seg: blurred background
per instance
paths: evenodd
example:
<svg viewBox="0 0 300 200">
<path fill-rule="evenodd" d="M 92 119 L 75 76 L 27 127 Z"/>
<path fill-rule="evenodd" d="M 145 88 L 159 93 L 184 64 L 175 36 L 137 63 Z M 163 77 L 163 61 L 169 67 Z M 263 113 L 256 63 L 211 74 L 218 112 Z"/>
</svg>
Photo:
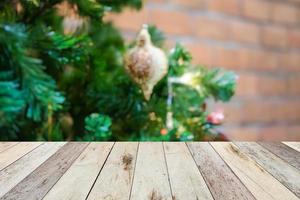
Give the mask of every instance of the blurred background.
<svg viewBox="0 0 300 200">
<path fill-rule="evenodd" d="M 154 24 L 166 34 L 169 48 L 173 47 L 176 42 L 180 42 L 192 52 L 194 64 L 204 64 L 210 67 L 222 67 L 233 70 L 239 75 L 237 94 L 232 101 L 225 105 L 216 105 L 225 111 L 226 121 L 223 128 L 227 138 L 235 140 L 300 140 L 300 0 L 289 0 L 283 1 L 275 0 L 154 0 L 147 0 L 142 11 L 126 10 L 120 14 L 110 14 L 105 17 L 106 21 L 111 21 L 121 30 L 124 37 L 130 42 L 144 23 Z"/>
</svg>

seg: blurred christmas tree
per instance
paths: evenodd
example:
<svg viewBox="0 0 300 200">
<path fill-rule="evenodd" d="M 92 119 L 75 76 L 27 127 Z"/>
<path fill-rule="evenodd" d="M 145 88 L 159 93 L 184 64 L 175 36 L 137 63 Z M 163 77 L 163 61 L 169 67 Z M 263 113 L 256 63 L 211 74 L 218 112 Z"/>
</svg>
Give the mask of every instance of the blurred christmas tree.
<svg viewBox="0 0 300 200">
<path fill-rule="evenodd" d="M 146 102 L 141 91 L 124 70 L 123 56 L 128 48 L 125 44 L 118 30 L 111 23 L 101 20 L 106 12 L 120 12 L 122 8 L 128 6 L 139 9 L 143 6 L 141 0 L 63 0 L 2 0 L 0 6 L 0 140 L 162 140 L 201 140 L 215 134 L 214 127 L 220 124 L 223 116 L 209 115 L 206 111 L 205 101 L 211 97 L 217 100 L 228 101 L 234 93 L 236 81 L 235 73 L 191 65 L 191 55 L 179 43 L 169 52 L 169 70 L 167 76 L 156 85 L 150 100 Z M 155 46 L 163 47 L 165 38 L 161 32 L 152 25 L 148 28 Z"/>
</svg>

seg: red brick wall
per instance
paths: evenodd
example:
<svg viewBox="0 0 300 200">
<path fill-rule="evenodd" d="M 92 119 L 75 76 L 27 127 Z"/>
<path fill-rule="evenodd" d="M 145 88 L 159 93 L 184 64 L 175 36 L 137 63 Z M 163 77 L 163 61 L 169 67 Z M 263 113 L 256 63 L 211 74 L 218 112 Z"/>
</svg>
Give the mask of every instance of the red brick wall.
<svg viewBox="0 0 300 200">
<path fill-rule="evenodd" d="M 125 37 L 132 39 L 143 23 L 152 23 L 165 32 L 170 48 L 177 42 L 183 43 L 192 52 L 195 63 L 204 64 L 210 67 L 219 66 L 236 71 L 240 77 L 236 97 L 228 104 L 216 105 L 225 109 L 226 118 L 225 132 L 232 139 L 238 139 L 255 140 L 259 139 L 278 140 L 300 140 L 300 0 L 188 0 L 150 0 L 145 3 L 144 9 L 139 12 L 128 10 L 119 15 L 107 16 L 106 20 L 111 20 L 122 30 Z"/>
</svg>

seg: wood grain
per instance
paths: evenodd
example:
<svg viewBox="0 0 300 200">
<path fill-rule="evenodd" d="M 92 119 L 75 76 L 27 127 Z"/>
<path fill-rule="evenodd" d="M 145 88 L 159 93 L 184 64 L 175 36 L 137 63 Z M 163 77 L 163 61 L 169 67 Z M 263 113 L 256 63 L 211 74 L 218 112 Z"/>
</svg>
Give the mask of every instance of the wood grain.
<svg viewBox="0 0 300 200">
<path fill-rule="evenodd" d="M 215 143 L 210 143 L 219 154 L 225 162 L 229 165 L 232 170 L 257 199 L 262 199 L 266 200 L 271 199 L 275 199 L 280 200 L 285 199 L 294 200 L 299 199 L 295 195 L 264 169 L 258 164 L 248 156 L 240 150 L 237 146 L 232 143 L 213 142 Z"/>
<path fill-rule="evenodd" d="M 284 144 L 294 149 L 299 152 L 300 152 L 300 142 L 283 142 Z"/>
<path fill-rule="evenodd" d="M 159 142 L 123 142 L 85 143 L 81 142 L 63 143 L 30 143 L 0 143 L 0 148 L 4 149 L 0 154 L 0 193 L 0 200 L 8 199 L 13 200 L 77 200 L 81 199 L 92 200 L 187 200 L 208 199 L 212 200 L 234 199 L 293 200 L 300 199 L 300 185 L 299 154 L 297 150 L 300 144 L 291 142 L 280 143 L 224 142 L 195 142 L 189 143 L 167 142 L 163 143 Z"/>
<path fill-rule="evenodd" d="M 188 143 L 188 147 L 189 147 L 196 162 L 215 200 L 230 199 L 238 199 L 236 200 L 245 199 L 255 199 L 251 193 L 248 190 L 235 175 L 231 170 L 221 158 L 214 150 L 209 143 Z"/>
<path fill-rule="evenodd" d="M 284 161 L 275 155 L 269 152 L 269 151 L 258 144 L 253 142 L 236 142 L 238 143 L 234 143 L 239 147 L 240 150 L 246 154 L 260 165 L 267 171 L 271 174 L 284 185 L 297 195 L 299 198 L 300 196 L 300 171 L 295 168 L 289 165 Z"/>
<path fill-rule="evenodd" d="M 167 164 L 170 180 L 171 186 L 173 193 L 173 198 L 177 200 L 192 200 L 199 199 L 214 200 L 202 176 L 187 147 L 185 143 L 167 142 L 169 143 L 164 143 L 164 146 Z"/>
<path fill-rule="evenodd" d="M 15 186 L 21 181 L 29 174 L 45 161 L 52 155 L 62 146 L 66 143 L 61 142 L 59 143 L 45 143 L 41 145 L 15 162 L 8 167 L 0 171 L 0 197 L 2 196 Z"/>
<path fill-rule="evenodd" d="M 142 142 L 139 146 L 138 154 L 135 172 L 132 188 L 131 197 L 130 199 L 135 200 L 172 200 L 172 195 L 170 189 L 170 183 L 169 185 L 167 170 L 164 155 L 163 147 L 161 142 Z"/>
<path fill-rule="evenodd" d="M 129 198 L 133 177 L 135 164 L 136 160 L 138 143 L 132 142 L 119 142 L 115 144 L 113 149 L 107 160 L 90 193 L 87 200 L 128 200 Z"/>
<path fill-rule="evenodd" d="M 0 153 L 13 146 L 19 143 L 17 142 L 0 142 Z"/>
<path fill-rule="evenodd" d="M 89 143 L 71 143 L 66 144 L 47 160 L 34 171 L 24 179 L 5 195 L 0 199 L 7 199 L 14 200 L 12 199 L 25 200 L 33 199 L 38 200 L 42 199 L 45 195 L 58 180 L 68 169 L 74 161 L 86 147 Z"/>
<path fill-rule="evenodd" d="M 85 199 L 89 192 L 108 155 L 114 143 L 106 142 L 101 143 L 95 142 L 87 147 L 72 165 L 69 169 L 52 188 L 47 194 L 44 198 L 44 200 L 60 200 L 65 199 L 80 200 Z"/>
<path fill-rule="evenodd" d="M 39 142 L 26 142 L 24 143 L 19 143 L 4 151 L 0 153 L 0 170 L 4 169 L 6 167 L 11 164 L 37 147 L 43 143 Z"/>
<path fill-rule="evenodd" d="M 282 143 L 276 142 L 259 142 L 260 145 L 267 149 L 274 154 L 283 160 L 284 160 L 299 170 L 300 170 L 300 152 L 299 152 L 292 148 Z"/>
</svg>

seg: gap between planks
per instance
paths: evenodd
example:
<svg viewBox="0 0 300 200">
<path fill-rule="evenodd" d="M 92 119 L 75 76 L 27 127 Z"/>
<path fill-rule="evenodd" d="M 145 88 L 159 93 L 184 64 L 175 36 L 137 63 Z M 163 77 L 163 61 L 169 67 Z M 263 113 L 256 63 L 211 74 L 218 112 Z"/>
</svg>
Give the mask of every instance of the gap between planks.
<svg viewBox="0 0 300 200">
<path fill-rule="evenodd" d="M 48 159 L 43 163 L 35 170 L 20 182 L 0 199 L 9 199 L 27 200 L 30 199 L 42 199 L 53 186 L 68 169 L 86 147 L 87 147 L 88 143 L 79 143 L 69 142 L 63 146 Z"/>
<path fill-rule="evenodd" d="M 230 142 L 229 143 L 216 142 L 210 143 L 213 147 L 219 154 L 222 158 L 230 167 L 234 172 L 250 191 L 257 199 L 272 199 L 283 200 L 281 199 L 298 200 L 297 196 L 282 184 L 254 160 L 241 151 L 237 146 Z"/>
<path fill-rule="evenodd" d="M 237 199 L 254 199 L 253 195 L 258 199 L 279 199 L 285 197 L 292 199 L 296 199 L 292 192 L 286 188 L 287 183 L 279 185 L 280 177 L 284 178 L 288 176 L 285 172 L 279 173 L 277 169 L 273 169 L 264 163 L 268 156 L 259 159 L 264 161 L 257 160 L 232 143 L 196 143 L 156 142 L 143 142 L 139 143 L 129 142 L 119 142 L 115 143 L 107 143 L 106 147 L 92 143 L 78 152 L 73 148 L 77 156 L 73 157 L 65 166 L 67 168 L 52 177 L 48 175 L 35 176 L 43 169 L 48 170 L 44 165 L 51 165 L 50 158 L 37 159 L 36 163 L 40 163 L 44 159 L 48 159 L 35 169 L 34 163 L 28 167 L 26 173 L 16 173 L 16 181 L 11 184 L 12 189 L 6 194 L 4 199 L 30 199 L 30 198 L 51 200 L 68 199 L 85 199 L 89 200 L 102 199 L 113 199 L 162 200 L 182 199 L 186 200 L 203 199 L 223 199 L 228 196 Z M 32 157 L 46 143 L 23 154 L 15 154 L 13 161 L 3 170 L 16 169 L 24 162 L 29 162 L 28 158 Z M 32 180 L 42 189 L 39 191 L 33 190 L 34 188 L 29 186 Z M 267 177 L 267 184 L 254 176 Z M 42 180 L 47 180 L 45 187 L 39 185 Z M 0 155 L 17 146 L 17 144 L 3 151 Z M 281 161 L 277 161 L 280 166 L 284 167 Z M 274 173 L 278 174 L 278 180 L 274 177 Z M 270 172 L 269 176 L 262 172 Z M 269 192 L 264 187 L 271 188 Z M 214 169 L 215 173 L 208 173 Z M 224 183 L 218 187 L 217 183 Z M 129 163 L 129 167 L 123 163 Z M 223 180 L 221 175 L 226 176 Z M 69 150 L 71 156 L 73 151 Z M 52 163 L 56 160 L 52 158 Z M 211 164 L 208 165 L 210 159 Z M 17 183 L 21 178 L 21 182 Z M 28 177 L 24 178 L 29 173 Z"/>
<path fill-rule="evenodd" d="M 28 142 L 24 143 L 19 143 L 15 145 L 12 146 L 12 147 L 5 150 L 0 153 L 0 170 L 2 170 L 9 166 L 16 161 L 32 151 L 33 150 L 42 144 L 44 144 L 41 142 Z"/>
</svg>

